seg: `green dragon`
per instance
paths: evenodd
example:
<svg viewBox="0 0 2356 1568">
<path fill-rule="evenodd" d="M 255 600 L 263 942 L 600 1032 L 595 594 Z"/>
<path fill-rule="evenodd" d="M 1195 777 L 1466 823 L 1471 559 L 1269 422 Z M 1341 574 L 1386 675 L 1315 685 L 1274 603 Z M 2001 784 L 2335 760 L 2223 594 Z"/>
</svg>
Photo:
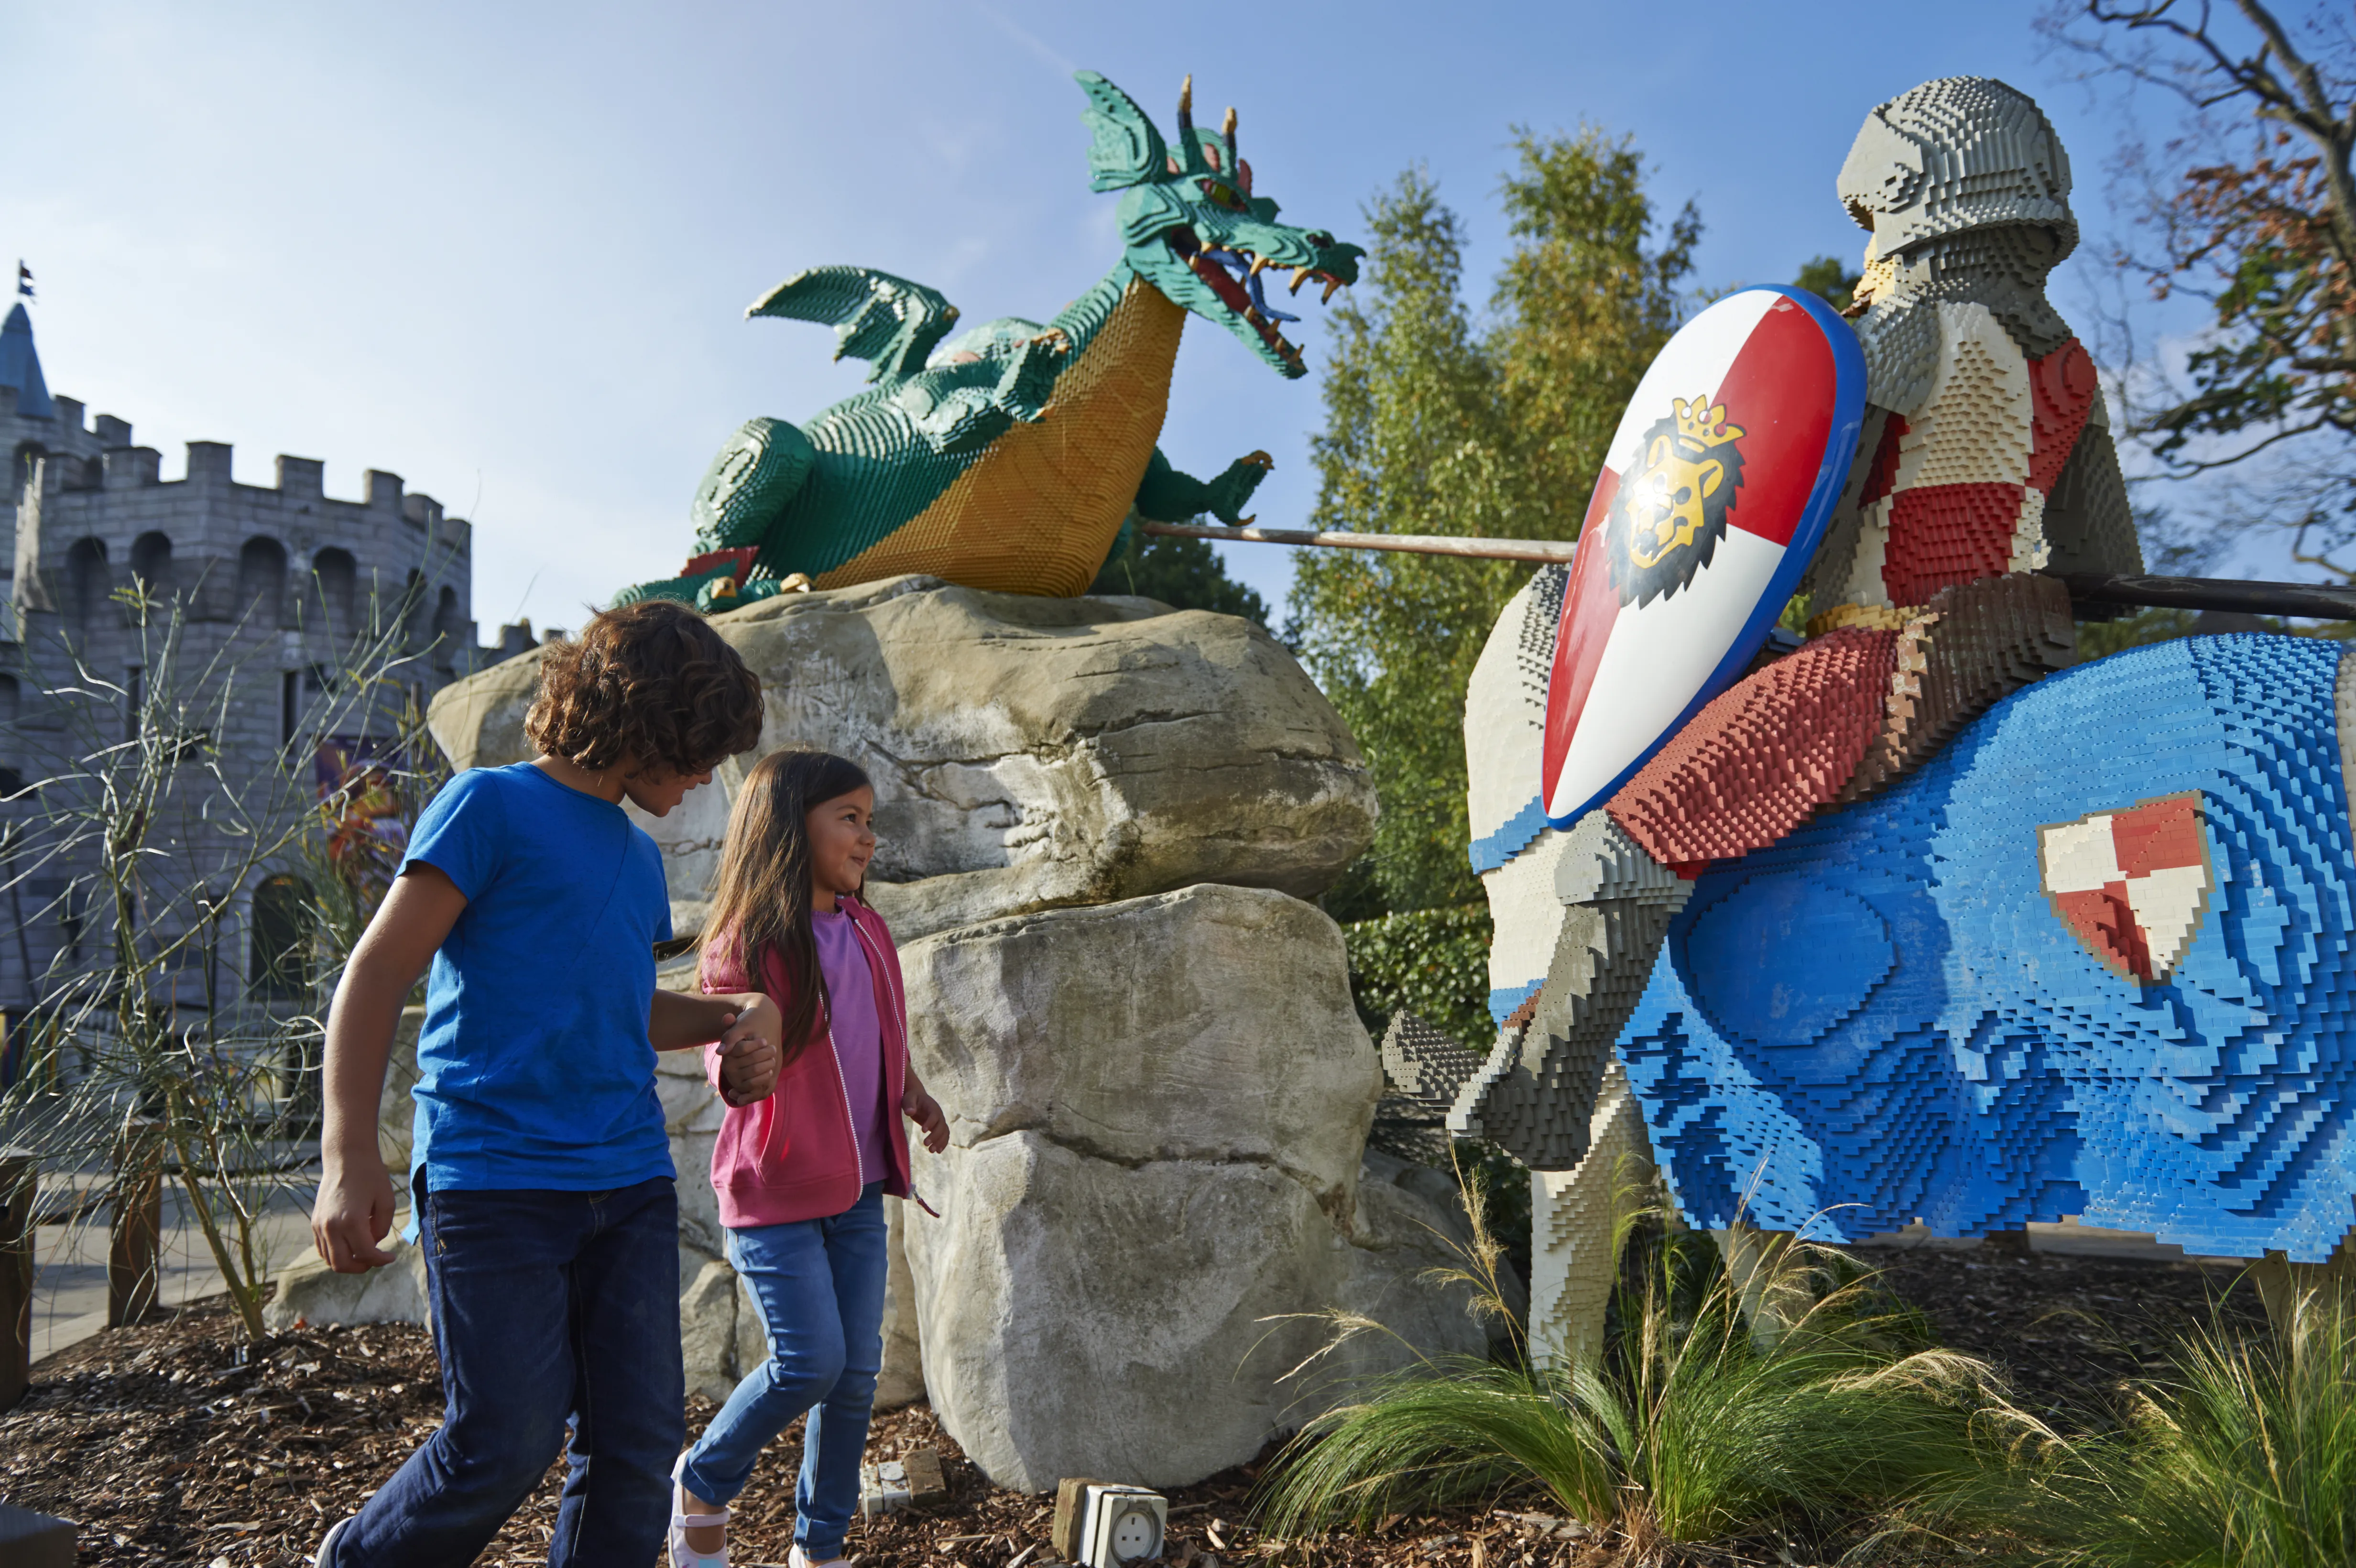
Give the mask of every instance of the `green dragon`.
<svg viewBox="0 0 2356 1568">
<path fill-rule="evenodd" d="M 693 553 L 680 577 L 625 589 L 616 602 L 664 596 L 722 610 L 805 584 L 832 588 L 913 571 L 991 591 L 1067 596 L 1086 591 L 1130 516 L 1174 521 L 1207 513 L 1233 525 L 1270 464 L 1264 452 L 1242 457 L 1207 483 L 1175 470 L 1157 448 L 1181 334 L 1188 312 L 1225 326 L 1283 377 L 1305 375 L 1301 351 L 1279 330 L 1290 317 L 1269 304 L 1265 278 L 1322 283 L 1321 302 L 1356 279 L 1361 248 L 1277 221 L 1278 203 L 1253 193 L 1251 166 L 1237 155 L 1234 110 L 1217 134 L 1192 126 L 1190 77 L 1180 93 L 1174 149 L 1131 99 L 1100 75 L 1081 71 L 1093 190 L 1124 192 L 1117 215 L 1124 251 L 1106 276 L 1045 325 L 1014 317 L 997 319 L 941 345 L 959 313 L 937 291 L 890 274 L 848 265 L 814 268 L 786 281 L 746 312 L 833 325 L 839 353 L 872 361 L 871 387 L 798 426 L 774 418 L 748 421 L 722 449 L 695 492 Z"/>
</svg>

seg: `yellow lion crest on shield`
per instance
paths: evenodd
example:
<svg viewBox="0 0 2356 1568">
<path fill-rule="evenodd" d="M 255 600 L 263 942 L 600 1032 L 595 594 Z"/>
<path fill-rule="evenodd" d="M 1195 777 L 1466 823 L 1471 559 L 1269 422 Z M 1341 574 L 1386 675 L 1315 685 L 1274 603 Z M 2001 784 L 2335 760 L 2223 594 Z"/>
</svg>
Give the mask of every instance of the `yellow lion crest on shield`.
<svg viewBox="0 0 2356 1568">
<path fill-rule="evenodd" d="M 1675 593 L 1711 560 L 1741 480 L 1743 429 L 1724 423 L 1727 409 L 1703 397 L 1673 399 L 1674 413 L 1655 422 L 1641 436 L 1635 460 L 1621 481 L 1606 519 L 1607 557 L 1621 602 L 1641 605 Z"/>
</svg>

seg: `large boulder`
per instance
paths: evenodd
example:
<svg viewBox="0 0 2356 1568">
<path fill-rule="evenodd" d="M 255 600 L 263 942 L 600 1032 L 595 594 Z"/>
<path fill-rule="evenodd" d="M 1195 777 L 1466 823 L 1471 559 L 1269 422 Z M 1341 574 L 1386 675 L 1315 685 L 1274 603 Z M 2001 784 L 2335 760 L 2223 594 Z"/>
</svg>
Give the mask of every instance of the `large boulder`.
<svg viewBox="0 0 2356 1568">
<path fill-rule="evenodd" d="M 382 1244 L 394 1256 L 391 1263 L 363 1274 L 337 1274 L 313 1253 L 291 1259 L 275 1275 L 277 1289 L 263 1309 L 264 1326 L 272 1334 L 333 1324 L 426 1323 L 430 1315 L 423 1250 L 402 1238 L 397 1229 Z"/>
<path fill-rule="evenodd" d="M 715 862 L 732 793 L 755 756 L 791 745 L 816 745 L 859 760 L 877 781 L 879 847 L 869 889 L 901 941 L 991 917 L 1131 898 L 1204 881 L 1270 888 L 1308 898 L 1323 890 L 1370 842 L 1375 812 L 1373 784 L 1344 724 L 1289 653 L 1251 622 L 1129 597 L 1057 599 L 997 594 L 907 576 L 830 592 L 783 595 L 713 620 L 765 682 L 767 717 L 756 753 L 737 759 L 667 819 L 639 819 L 665 848 L 679 924 L 691 928 Z M 443 690 L 429 715 L 434 733 L 456 766 L 498 765 L 530 755 L 521 730 L 541 656 L 521 656 Z"/>
<path fill-rule="evenodd" d="M 1253 1456 L 1270 1436 L 1298 1424 L 1320 1391 L 1283 1378 L 1324 1339 L 1321 1313 L 1336 1307 L 1390 1313 L 1431 1350 L 1479 1350 L 1484 1334 L 1456 1301 L 1435 1307 L 1417 1274 L 1434 1259 L 1424 1223 L 1448 1223 L 1440 1204 L 1387 1179 L 1371 1228 L 1362 1216 L 1361 1164 L 1381 1068 L 1351 1003 L 1340 930 L 1314 907 L 1274 891 L 1198 885 L 1173 893 L 972 924 L 905 945 L 914 1060 L 952 1119 L 948 1151 L 918 1157 L 917 1187 L 940 1215 L 906 1214 L 905 1244 L 919 1308 L 924 1372 L 936 1412 L 972 1459 L 999 1484 L 1038 1491 L 1070 1475 L 1109 1475 L 1151 1486 L 1180 1486 Z"/>
</svg>

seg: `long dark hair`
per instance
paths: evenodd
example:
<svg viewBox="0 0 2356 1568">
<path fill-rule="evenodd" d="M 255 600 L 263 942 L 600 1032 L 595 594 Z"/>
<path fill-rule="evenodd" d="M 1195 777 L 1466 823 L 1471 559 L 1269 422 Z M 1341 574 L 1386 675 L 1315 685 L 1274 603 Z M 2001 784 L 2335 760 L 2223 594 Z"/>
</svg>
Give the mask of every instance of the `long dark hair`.
<svg viewBox="0 0 2356 1568">
<path fill-rule="evenodd" d="M 748 976 L 758 976 L 758 958 L 765 951 L 776 953 L 790 987 L 790 997 L 778 999 L 784 1011 L 783 1061 L 789 1065 L 819 1030 L 824 990 L 812 925 L 812 866 L 806 818 L 809 809 L 873 784 L 863 769 L 847 759 L 813 749 L 772 752 L 752 768 L 734 804 L 703 940 L 707 946 L 719 942 Z"/>
</svg>

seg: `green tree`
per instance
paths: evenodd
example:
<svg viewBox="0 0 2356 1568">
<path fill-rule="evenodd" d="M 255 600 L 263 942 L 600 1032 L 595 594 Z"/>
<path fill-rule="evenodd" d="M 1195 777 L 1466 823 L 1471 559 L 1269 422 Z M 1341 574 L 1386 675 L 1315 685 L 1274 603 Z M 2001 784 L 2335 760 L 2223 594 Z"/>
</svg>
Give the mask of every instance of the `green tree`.
<svg viewBox="0 0 2356 1568">
<path fill-rule="evenodd" d="M 2169 1 L 2054 0 L 2037 23 L 2041 33 L 2087 61 L 2087 71 L 2176 96 L 2183 112 L 2170 137 L 2155 147 L 2129 128 L 2116 159 L 2140 244 L 2113 253 L 2114 265 L 2162 299 L 2181 295 L 2204 306 L 2211 322 L 2178 366 L 2156 347 L 2138 356 L 2126 321 L 2115 325 L 2128 426 L 2169 478 L 2186 479 L 2230 468 L 2233 475 L 2170 525 L 2156 509 L 2143 517 L 2147 543 L 2195 568 L 2237 533 L 2287 534 L 2298 562 L 2356 581 L 2356 39 L 2331 8 L 2279 9 L 2255 0 L 2184 9 Z"/>
<path fill-rule="evenodd" d="M 1266 626 L 1269 620 L 1268 606 L 1257 591 L 1230 578 L 1210 541 L 1185 538 L 1138 536 L 1109 558 L 1088 590 L 1091 594 L 1135 594 L 1157 600 L 1178 609 L 1199 609 L 1247 618 Z"/>
<path fill-rule="evenodd" d="M 1794 280 L 1795 286 L 1819 294 L 1838 311 L 1847 312 L 1852 305 L 1855 290 L 1861 280 L 1861 273 L 1835 256 L 1820 255 L 1803 264 Z"/>
<path fill-rule="evenodd" d="M 1646 245 L 1658 222 L 1633 146 L 1590 128 L 1569 137 L 1515 133 L 1516 164 L 1502 187 L 1513 248 L 1494 289 L 1488 319 L 1477 322 L 1462 296 L 1462 224 L 1424 173 L 1410 169 L 1370 205 L 1367 301 L 1335 312 L 1333 364 L 1325 381 L 1326 425 L 1312 445 L 1321 481 L 1315 527 L 1376 532 L 1575 539 L 1608 440 L 1637 380 L 1675 325 L 1700 224 L 1690 205 L 1670 223 L 1657 250 Z M 1468 676 L 1496 615 L 1530 570 L 1514 563 L 1339 551 L 1300 561 L 1288 602 L 1292 640 L 1365 752 L 1382 805 L 1370 880 L 1390 911 L 1472 904 L 1480 893 L 1468 864 L 1462 712 Z"/>
</svg>

